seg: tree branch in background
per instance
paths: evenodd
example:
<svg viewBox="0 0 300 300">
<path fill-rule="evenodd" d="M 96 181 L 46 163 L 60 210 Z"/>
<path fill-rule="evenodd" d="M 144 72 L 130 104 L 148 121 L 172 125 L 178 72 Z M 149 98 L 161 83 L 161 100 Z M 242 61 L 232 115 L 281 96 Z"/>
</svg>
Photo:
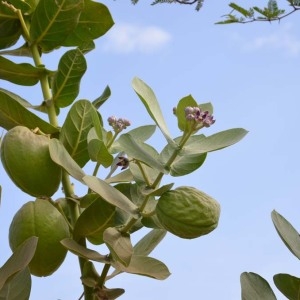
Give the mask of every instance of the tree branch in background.
<svg viewBox="0 0 300 300">
<path fill-rule="evenodd" d="M 246 9 L 242 7 L 235 3 L 230 3 L 229 6 L 233 10 L 228 14 L 223 16 L 226 20 L 215 23 L 218 24 L 225 24 L 240 23 L 242 24 L 259 21 L 266 21 L 270 22 L 275 21 L 279 21 L 284 18 L 294 13 L 300 9 L 300 0 L 286 0 L 291 8 L 291 10 L 287 12 L 283 9 L 278 8 L 277 0 L 268 0 L 267 7 L 261 8 L 254 6 L 252 8 Z M 239 13 L 239 17 L 232 13 L 235 12 Z"/>
<path fill-rule="evenodd" d="M 165 3 L 172 4 L 177 3 L 187 5 L 191 5 L 196 4 L 195 10 L 196 9 L 198 11 L 200 10 L 203 4 L 204 0 L 155 0 L 151 5 L 161 4 Z M 138 0 L 131 0 L 132 4 L 136 4 L 140 1 Z"/>
</svg>

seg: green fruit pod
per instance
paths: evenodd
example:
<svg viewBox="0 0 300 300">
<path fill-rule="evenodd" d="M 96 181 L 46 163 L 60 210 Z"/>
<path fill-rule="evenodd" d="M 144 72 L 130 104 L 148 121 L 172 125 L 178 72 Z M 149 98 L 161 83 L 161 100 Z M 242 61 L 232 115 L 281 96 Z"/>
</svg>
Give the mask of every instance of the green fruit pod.
<svg viewBox="0 0 300 300">
<path fill-rule="evenodd" d="M 182 186 L 163 194 L 159 199 L 156 208 L 156 213 L 159 220 L 165 229 L 179 237 L 187 239 L 193 239 L 209 233 L 217 227 L 220 215 L 220 206 L 218 202 L 206 194 L 192 187 Z"/>
<path fill-rule="evenodd" d="M 49 150 L 49 137 L 42 135 L 38 135 L 34 133 L 26 127 L 20 126 L 16 126 L 7 132 L 3 139 L 1 146 L 1 160 L 4 168 L 11 179 L 21 190 L 30 195 L 36 197 L 51 197 L 58 189 L 61 179 L 61 168 L 51 160 Z"/>
<path fill-rule="evenodd" d="M 42 199 L 37 199 L 34 201 L 30 201 L 24 204 L 16 213 L 11 223 L 9 230 L 9 243 L 13 252 L 14 250 L 27 239 L 33 236 L 38 237 L 38 242 L 35 254 L 29 265 L 30 273 L 38 277 L 48 276 L 55 272 L 64 261 L 67 251 L 60 243 L 61 240 L 70 237 L 69 227 L 63 216 L 61 214 L 48 200 Z"/>
</svg>

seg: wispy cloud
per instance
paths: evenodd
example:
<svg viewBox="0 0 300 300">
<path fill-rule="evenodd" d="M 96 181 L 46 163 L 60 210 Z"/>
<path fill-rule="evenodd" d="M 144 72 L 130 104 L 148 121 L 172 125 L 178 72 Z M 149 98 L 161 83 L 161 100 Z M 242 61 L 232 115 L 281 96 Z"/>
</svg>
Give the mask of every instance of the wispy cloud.
<svg viewBox="0 0 300 300">
<path fill-rule="evenodd" d="M 293 29 L 291 24 L 285 24 L 281 26 L 272 33 L 267 35 L 258 35 L 254 38 L 246 40 L 244 37 L 237 35 L 233 38 L 237 41 L 239 41 L 242 46 L 242 49 L 248 51 L 255 51 L 264 49 L 271 50 L 280 50 L 287 55 L 292 56 L 296 56 L 300 55 L 300 41 L 299 37 L 293 33 Z"/>
<path fill-rule="evenodd" d="M 161 49 L 167 45 L 171 40 L 171 35 L 166 31 L 158 27 L 154 26 L 141 26 L 124 23 L 125 24 L 119 24 L 114 26 L 106 36 L 106 40 L 104 42 L 103 49 L 106 51 L 112 51 L 116 53 L 129 53 L 133 52 L 148 53 L 152 53 L 157 51 Z"/>
</svg>

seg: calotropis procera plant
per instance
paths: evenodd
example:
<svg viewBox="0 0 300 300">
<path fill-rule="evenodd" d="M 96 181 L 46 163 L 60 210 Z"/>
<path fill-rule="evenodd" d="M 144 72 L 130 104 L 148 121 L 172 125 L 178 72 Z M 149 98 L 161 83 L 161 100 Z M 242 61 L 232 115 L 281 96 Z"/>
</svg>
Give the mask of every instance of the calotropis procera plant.
<svg viewBox="0 0 300 300">
<path fill-rule="evenodd" d="M 83 292 L 79 299 L 116 299 L 125 292 L 122 288 L 107 288 L 107 281 L 121 273 L 126 272 L 162 280 L 170 276 L 166 264 L 148 256 L 168 232 L 180 237 L 190 239 L 210 233 L 218 225 L 220 206 L 216 200 L 193 187 L 187 186 L 173 188 L 173 183 L 161 184 L 165 175 L 176 177 L 186 175 L 201 167 L 208 153 L 234 144 L 245 136 L 246 130 L 238 128 L 227 130 L 208 136 L 197 132 L 214 124 L 213 109 L 211 103 L 199 104 L 190 95 L 181 99 L 174 110 L 181 136 L 175 138 L 171 136 L 154 93 L 141 79 L 134 78 L 131 85 L 155 124 L 128 130 L 134 120 L 129 121 L 120 116 L 110 116 L 104 122 L 100 112 L 101 105 L 110 97 L 109 87 L 94 101 L 77 99 L 81 79 L 87 68 L 84 54 L 94 49 L 94 40 L 105 34 L 114 25 L 109 11 L 105 5 L 89 0 L 27 0 L 12 0 L 0 3 L 0 51 L 0 78 L 18 85 L 31 86 L 40 83 L 42 94 L 39 103 L 31 103 L 12 91 L 0 89 L 0 126 L 7 131 L 1 142 L 1 160 L 4 168 L 15 185 L 25 193 L 28 201 L 16 212 L 9 229 L 9 242 L 13 254 L 0 269 L 0 294 L 5 298 L 9 292 L 11 299 L 29 299 L 32 276 L 49 276 L 61 266 L 68 251 L 78 256 Z M 43 64 L 42 56 L 60 47 L 70 47 L 59 60 L 57 71 L 51 71 Z M 166 141 L 166 145 L 160 153 L 146 142 L 154 133 L 158 127 Z M 144 237 L 133 246 L 131 242 L 131 235 L 143 228 L 148 228 Z M 15 63 L 5 55 L 32 57 L 32 63 Z M 68 113 L 60 128 L 58 120 L 60 109 L 69 107 Z M 106 253 L 100 253 L 89 248 L 89 244 L 106 246 Z M 86 195 L 76 196 L 76 185 L 86 186 Z M 48 114 L 49 123 L 30 111 L 35 110 Z M 107 170 L 105 178 L 97 177 L 99 167 Z M 84 166 L 94 164 L 94 171 L 89 176 Z M 53 199 L 61 184 L 63 196 Z M 19 40 L 23 40 L 22 46 L 13 48 Z M 74 187 L 71 180 L 77 180 Z"/>
</svg>

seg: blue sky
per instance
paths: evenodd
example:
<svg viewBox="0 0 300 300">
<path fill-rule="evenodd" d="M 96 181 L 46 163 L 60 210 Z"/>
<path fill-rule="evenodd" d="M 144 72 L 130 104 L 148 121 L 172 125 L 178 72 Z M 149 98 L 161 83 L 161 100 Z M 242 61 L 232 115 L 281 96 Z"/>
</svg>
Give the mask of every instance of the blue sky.
<svg viewBox="0 0 300 300">
<path fill-rule="evenodd" d="M 191 6 L 165 5 L 150 6 L 151 1 L 144 1 L 135 6 L 124 0 L 114 1 L 108 0 L 103 2 L 109 7 L 116 24 L 107 35 L 97 41 L 97 49 L 87 55 L 88 70 L 83 80 L 79 99 L 95 99 L 108 84 L 113 94 L 101 111 L 104 119 L 112 114 L 132 120 L 132 128 L 153 123 L 131 87 L 131 79 L 137 75 L 154 89 L 173 137 L 180 135 L 172 109 L 182 97 L 191 94 L 200 103 L 211 101 L 214 106 L 215 125 L 203 132 L 208 135 L 234 127 L 243 127 L 249 131 L 248 135 L 238 144 L 217 152 L 210 153 L 204 165 L 194 173 L 180 178 L 165 177 L 165 182 L 175 182 L 175 186 L 186 185 L 193 186 L 211 195 L 220 202 L 222 210 L 219 226 L 212 234 L 193 240 L 183 240 L 169 234 L 151 255 L 166 263 L 172 274 L 166 281 L 158 281 L 144 277 L 123 274 L 107 283 L 107 287 L 123 287 L 126 291 L 122 299 L 164 300 L 179 299 L 220 299 L 227 300 L 240 299 L 239 275 L 245 271 L 257 272 L 272 284 L 272 276 L 277 273 L 288 273 L 299 277 L 299 263 L 283 244 L 277 234 L 271 220 L 271 211 L 275 209 L 284 216 L 299 230 L 300 195 L 300 151 L 298 115 L 299 103 L 299 62 L 300 54 L 299 15 L 295 14 L 279 23 L 254 23 L 246 25 L 214 25 L 224 14 L 229 12 L 226 1 L 209 0 L 205 2 L 202 10 L 198 14 Z M 76 258 L 70 254 L 61 268 L 51 278 L 33 278 L 32 300 L 76 300 L 81 293 L 79 269 Z M 1 264 L 10 256 L 7 237 L 10 221 L 16 210 L 30 198 L 15 188 L 0 166 L 0 183 L 3 189 L 0 217 Z M 17 87 L 0 81 L 1 88 L 10 88 L 33 103 L 39 103 L 41 95 L 38 85 L 32 89 Z M 43 60 L 49 68 L 55 69 L 57 65 L 54 52 Z M 158 133 L 152 141 L 154 147 L 161 149 L 164 145 L 164 138 Z M 84 189 L 80 185 L 76 186 L 78 194 L 83 193 Z M 67 110 L 61 112 L 61 124 Z M 285 298 L 276 291 L 279 300 Z M 132 240 L 137 241 L 140 235 L 135 235 Z"/>
</svg>

